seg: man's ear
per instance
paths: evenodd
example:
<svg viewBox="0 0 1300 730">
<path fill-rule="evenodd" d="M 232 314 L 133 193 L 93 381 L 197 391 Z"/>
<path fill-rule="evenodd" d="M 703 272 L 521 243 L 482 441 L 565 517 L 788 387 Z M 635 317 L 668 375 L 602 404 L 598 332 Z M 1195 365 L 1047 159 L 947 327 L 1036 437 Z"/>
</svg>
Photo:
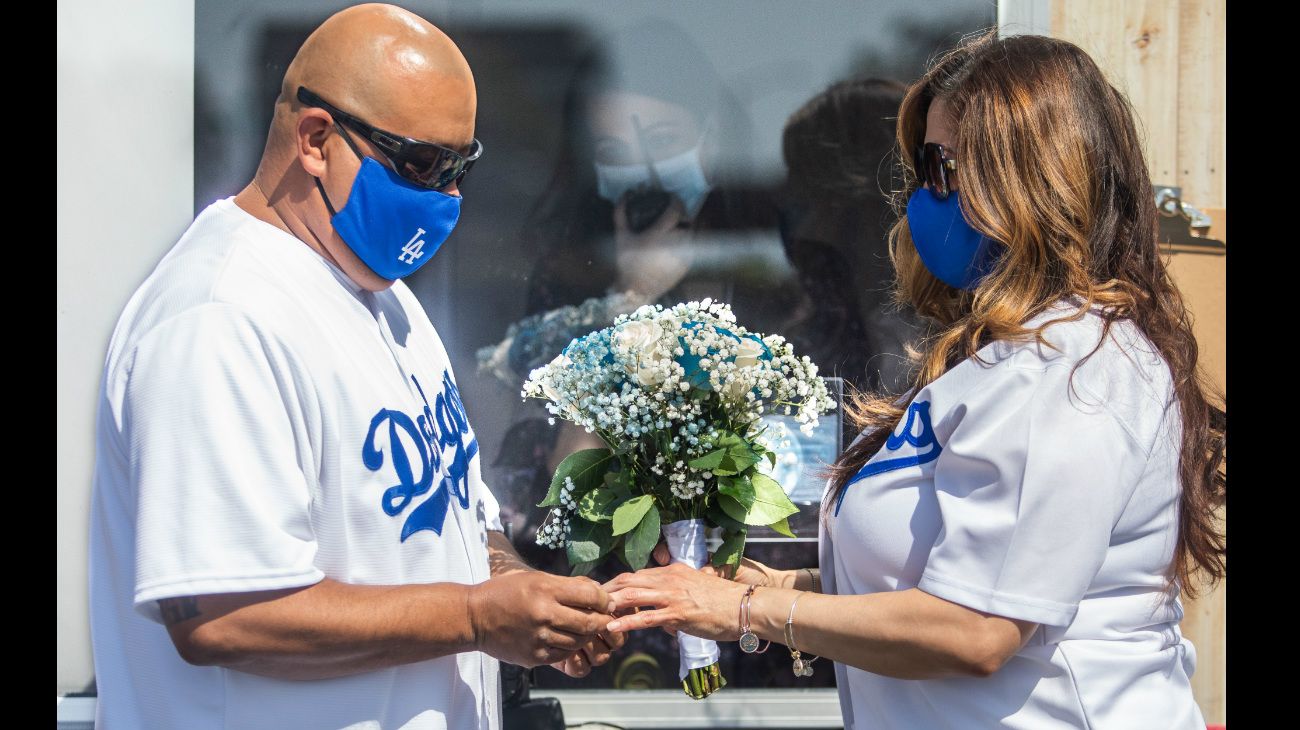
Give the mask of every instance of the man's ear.
<svg viewBox="0 0 1300 730">
<path fill-rule="evenodd" d="M 306 109 L 300 114 L 295 127 L 296 150 L 299 162 L 310 176 L 319 178 L 324 176 L 328 166 L 325 143 L 334 131 L 329 118 L 323 110 L 315 109 Z"/>
</svg>

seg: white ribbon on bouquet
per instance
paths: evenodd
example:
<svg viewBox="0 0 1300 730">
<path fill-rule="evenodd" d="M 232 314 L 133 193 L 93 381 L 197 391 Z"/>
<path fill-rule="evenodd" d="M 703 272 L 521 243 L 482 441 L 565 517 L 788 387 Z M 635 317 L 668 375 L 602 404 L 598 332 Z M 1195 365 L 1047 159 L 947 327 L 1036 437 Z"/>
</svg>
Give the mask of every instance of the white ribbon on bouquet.
<svg viewBox="0 0 1300 730">
<path fill-rule="evenodd" d="M 694 569 L 702 568 L 708 562 L 705 521 L 701 519 L 690 519 L 670 523 L 661 527 L 671 558 L 671 562 L 684 564 Z M 680 656 L 679 679 L 685 679 L 690 670 L 708 667 L 719 660 L 720 652 L 716 642 L 677 632 Z"/>
</svg>

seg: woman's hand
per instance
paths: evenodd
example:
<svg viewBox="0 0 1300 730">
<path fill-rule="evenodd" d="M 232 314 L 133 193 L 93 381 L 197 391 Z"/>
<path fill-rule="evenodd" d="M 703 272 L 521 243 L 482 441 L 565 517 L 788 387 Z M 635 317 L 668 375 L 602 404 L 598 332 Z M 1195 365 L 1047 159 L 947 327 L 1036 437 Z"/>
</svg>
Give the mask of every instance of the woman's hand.
<svg viewBox="0 0 1300 730">
<path fill-rule="evenodd" d="M 605 584 L 604 588 L 614 602 L 616 612 L 643 607 L 653 608 L 612 620 L 607 627 L 612 633 L 656 627 L 717 641 L 736 641 L 740 635 L 739 610 L 741 601 L 747 589 L 744 584 L 731 581 L 679 564 L 666 567 L 645 569 L 634 573 L 624 573 Z"/>
<path fill-rule="evenodd" d="M 618 292 L 633 291 L 649 303 L 655 301 L 684 278 L 694 261 L 695 251 L 692 231 L 679 228 L 685 215 L 682 203 L 674 196 L 670 205 L 649 228 L 639 233 L 631 231 L 626 222 L 626 200 L 619 202 L 614 208 L 615 248 L 618 274 L 612 290 Z"/>
<path fill-rule="evenodd" d="M 742 557 L 739 566 L 716 568 L 710 563 L 699 569 L 705 574 L 730 580 L 747 585 L 789 587 L 786 581 L 791 580 L 792 572 L 773 569 L 757 561 Z M 661 540 L 652 553 L 653 559 L 661 566 L 668 565 L 672 560 L 666 543 Z"/>
</svg>

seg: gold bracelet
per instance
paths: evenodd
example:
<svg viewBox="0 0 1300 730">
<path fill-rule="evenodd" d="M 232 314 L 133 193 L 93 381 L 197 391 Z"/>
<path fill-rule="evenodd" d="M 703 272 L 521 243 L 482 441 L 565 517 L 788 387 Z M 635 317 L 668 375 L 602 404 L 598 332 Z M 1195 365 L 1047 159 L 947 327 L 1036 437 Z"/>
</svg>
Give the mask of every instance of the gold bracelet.
<svg viewBox="0 0 1300 730">
<path fill-rule="evenodd" d="M 786 643 L 790 651 L 793 662 L 792 668 L 795 677 L 813 677 L 812 665 L 819 657 L 815 656 L 809 660 L 804 660 L 800 651 L 795 647 L 793 632 L 793 619 L 795 607 L 799 599 L 805 592 L 799 592 L 792 603 L 785 627 L 785 633 Z"/>
</svg>

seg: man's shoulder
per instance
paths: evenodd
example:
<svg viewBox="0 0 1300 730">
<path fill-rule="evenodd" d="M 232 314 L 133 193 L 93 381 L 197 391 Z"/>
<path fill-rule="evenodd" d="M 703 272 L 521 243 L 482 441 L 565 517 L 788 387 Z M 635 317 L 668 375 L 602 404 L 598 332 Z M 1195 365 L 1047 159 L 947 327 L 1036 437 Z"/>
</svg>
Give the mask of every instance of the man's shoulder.
<svg viewBox="0 0 1300 730">
<path fill-rule="evenodd" d="M 111 369 L 141 342 L 169 327 L 216 318 L 235 318 L 258 325 L 270 332 L 284 328 L 276 323 L 283 319 L 293 297 L 283 278 L 287 269 L 313 263 L 291 247 L 295 242 L 311 256 L 315 254 L 287 234 L 246 214 L 229 199 L 218 201 L 204 209 L 131 297 L 118 320 L 111 342 L 107 366 Z"/>
</svg>

